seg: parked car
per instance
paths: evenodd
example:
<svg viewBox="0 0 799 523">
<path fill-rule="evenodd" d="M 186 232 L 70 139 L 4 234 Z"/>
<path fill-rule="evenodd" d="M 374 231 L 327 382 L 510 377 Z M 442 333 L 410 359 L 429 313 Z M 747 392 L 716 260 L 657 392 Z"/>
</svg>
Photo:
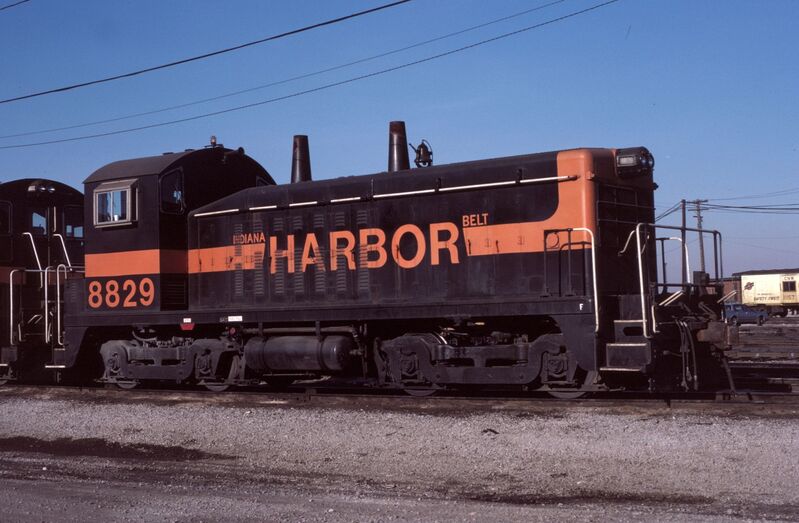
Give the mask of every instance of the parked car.
<svg viewBox="0 0 799 523">
<path fill-rule="evenodd" d="M 738 303 L 732 303 L 728 304 L 725 304 L 725 317 L 728 324 L 739 325 L 746 323 L 761 325 L 768 319 L 768 315 L 766 311 L 753 309 L 746 305 Z"/>
</svg>

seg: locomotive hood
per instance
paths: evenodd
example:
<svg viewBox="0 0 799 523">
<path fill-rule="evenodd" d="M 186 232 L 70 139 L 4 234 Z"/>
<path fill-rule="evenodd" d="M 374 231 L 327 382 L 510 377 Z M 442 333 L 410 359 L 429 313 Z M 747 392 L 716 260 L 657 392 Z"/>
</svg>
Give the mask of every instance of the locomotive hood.
<svg viewBox="0 0 799 523">
<path fill-rule="evenodd" d="M 196 210 L 194 215 L 248 210 L 253 208 L 273 206 L 284 208 L 365 200 L 386 195 L 417 194 L 432 193 L 440 190 L 447 191 L 460 186 L 474 186 L 507 182 L 529 177 L 556 176 L 556 152 L 552 152 L 438 165 L 431 167 L 344 177 L 307 182 L 249 188 L 213 202 Z M 534 168 L 535 174 L 531 172 L 531 165 L 539 166 Z"/>
</svg>

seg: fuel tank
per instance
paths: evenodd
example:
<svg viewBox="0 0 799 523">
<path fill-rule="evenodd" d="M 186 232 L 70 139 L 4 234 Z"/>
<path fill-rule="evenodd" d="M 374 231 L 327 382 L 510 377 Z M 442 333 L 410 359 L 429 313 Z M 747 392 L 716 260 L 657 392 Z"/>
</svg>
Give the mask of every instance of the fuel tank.
<svg viewBox="0 0 799 523">
<path fill-rule="evenodd" d="M 245 344 L 245 355 L 247 366 L 256 371 L 266 372 L 273 371 L 310 371 L 336 373 L 343 372 L 348 368 L 352 358 L 351 354 L 355 347 L 353 340 L 349 337 L 340 335 L 330 335 L 321 337 L 311 336 L 291 335 L 293 336 L 275 336 L 267 338 L 258 337 L 252 338 Z"/>
</svg>

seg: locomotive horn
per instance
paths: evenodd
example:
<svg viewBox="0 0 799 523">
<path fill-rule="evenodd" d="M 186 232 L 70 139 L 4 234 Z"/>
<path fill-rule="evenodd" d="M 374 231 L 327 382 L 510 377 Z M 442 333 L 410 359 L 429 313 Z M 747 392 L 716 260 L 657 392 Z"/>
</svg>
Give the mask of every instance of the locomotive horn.
<svg viewBox="0 0 799 523">
<path fill-rule="evenodd" d="M 410 168 L 405 123 L 404 121 L 391 121 L 389 127 L 389 145 L 388 168 L 388 172 L 394 172 L 402 170 L 407 170 Z"/>
<path fill-rule="evenodd" d="M 291 183 L 295 183 L 307 181 L 311 181 L 311 170 L 308 135 L 295 135 L 293 139 L 292 169 L 291 172 Z"/>
</svg>

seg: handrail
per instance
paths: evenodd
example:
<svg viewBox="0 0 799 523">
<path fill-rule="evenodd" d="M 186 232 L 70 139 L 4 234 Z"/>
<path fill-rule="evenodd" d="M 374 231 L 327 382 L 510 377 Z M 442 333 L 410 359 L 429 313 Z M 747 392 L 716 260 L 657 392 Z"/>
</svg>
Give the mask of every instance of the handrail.
<svg viewBox="0 0 799 523">
<path fill-rule="evenodd" d="M 54 269 L 51 265 L 42 270 L 36 269 L 14 269 L 9 272 L 9 328 L 10 326 L 9 339 L 10 345 L 14 345 L 14 286 L 14 276 L 18 273 L 37 273 L 43 277 L 46 275 L 48 279 L 48 284 L 44 290 L 44 297 L 45 339 L 48 343 L 53 338 L 49 333 L 49 273 L 54 270 L 57 275 L 57 290 L 56 288 L 58 302 L 57 306 L 58 318 L 57 326 L 59 330 L 58 340 L 61 345 L 62 341 L 60 334 L 60 326 L 61 328 L 60 313 L 61 283 L 59 271 L 63 270 L 65 281 L 68 273 L 80 273 L 84 271 L 83 266 L 66 267 L 63 263 Z M 22 335 L 20 330 L 20 343 L 22 340 Z"/>
<path fill-rule="evenodd" d="M 721 297 L 717 302 L 715 302 L 720 304 L 731 298 L 736 294 L 737 294 L 737 290 L 732 290 L 726 294 Z"/>
<path fill-rule="evenodd" d="M 662 238 L 657 238 L 655 239 L 664 242 L 668 240 L 677 241 L 681 244 L 684 255 L 683 257 L 684 259 L 688 276 L 688 283 L 691 284 L 693 283 L 693 277 L 690 268 L 690 260 L 688 248 L 687 246 L 680 237 L 666 237 Z M 662 252 L 664 266 L 663 277 L 663 284 L 667 283 L 666 282 L 665 265 L 665 252 Z"/>
<path fill-rule="evenodd" d="M 55 233 L 51 236 L 59 238 L 65 257 L 67 264 L 66 264 L 70 269 L 72 266 L 63 236 L 59 233 Z"/>
<path fill-rule="evenodd" d="M 644 337 L 651 338 L 647 315 L 646 292 L 644 279 L 641 232 L 643 227 L 650 227 L 654 229 L 661 229 L 696 232 L 700 234 L 712 234 L 714 242 L 714 262 L 715 276 L 718 281 L 723 277 L 722 235 L 719 231 L 713 230 L 652 224 L 652 223 L 638 223 L 629 234 L 623 248 L 618 253 L 619 257 L 629 249 L 633 235 L 636 235 L 637 261 L 639 276 L 639 289 L 641 300 L 641 308 L 643 332 Z M 683 262 L 687 272 L 689 268 L 689 259 L 686 245 L 682 238 L 668 237 L 680 241 L 683 245 Z M 693 287 L 693 282 L 683 282 L 682 289 Z M 665 273 L 663 280 L 664 291 L 670 286 L 665 280 Z M 654 311 L 653 307 L 652 316 L 653 323 L 655 322 Z M 675 300 L 667 300 L 670 304 Z M 656 325 L 653 332 L 657 332 Z M 654 238 L 657 240 L 662 238 Z"/>
<path fill-rule="evenodd" d="M 64 273 L 64 279 L 67 280 L 67 267 L 63 264 L 59 264 L 56 268 L 56 344 L 63 347 L 63 339 L 61 329 L 61 286 L 60 275 L 63 267 Z"/>
<path fill-rule="evenodd" d="M 599 299 L 597 277 L 596 250 L 595 245 L 595 237 L 593 231 L 588 228 L 578 227 L 571 230 L 586 232 L 590 236 L 591 246 L 592 270 L 592 283 L 594 299 L 595 327 L 594 331 L 596 334 L 599 330 L 600 321 L 599 316 Z"/>
<path fill-rule="evenodd" d="M 52 269 L 52 265 L 45 268 L 44 276 L 45 280 L 44 291 L 44 335 L 45 343 L 49 343 L 51 338 L 49 327 L 49 285 L 50 281 L 49 277 L 49 273 Z"/>
<path fill-rule="evenodd" d="M 717 273 L 716 277 L 719 279 L 723 278 L 723 263 L 722 234 L 716 230 L 673 226 L 645 223 L 642 222 L 637 225 L 647 225 L 656 228 L 682 231 L 682 230 L 700 233 L 701 234 L 712 234 L 714 241 L 714 249 L 717 253 L 719 259 L 715 267 Z M 636 232 L 635 228 L 630 232 L 623 248 L 618 253 L 619 256 L 626 252 L 632 237 Z M 715 244 L 717 238 L 718 240 L 718 245 Z"/>
<path fill-rule="evenodd" d="M 672 294 L 657 305 L 664 307 L 669 305 L 675 301 L 684 294 L 684 290 L 679 290 Z"/>
<path fill-rule="evenodd" d="M 648 323 L 646 309 L 646 298 L 644 285 L 643 266 L 643 259 L 641 255 L 641 238 L 640 229 L 643 224 L 642 222 L 636 225 L 635 231 L 637 252 L 637 258 L 639 274 L 639 287 L 641 299 L 642 325 L 644 338 L 651 338 L 651 336 L 648 332 Z M 626 244 L 624 249 L 626 251 Z"/>
<path fill-rule="evenodd" d="M 20 272 L 25 270 L 23 269 L 12 269 L 9 274 L 9 319 L 10 323 L 9 334 L 9 342 L 12 347 L 14 344 L 14 287 L 13 280 L 15 273 Z"/>
<path fill-rule="evenodd" d="M 546 253 L 546 242 L 549 234 L 563 232 L 568 232 L 569 234 L 573 231 L 585 232 L 590 236 L 591 251 L 592 273 L 592 286 L 594 307 L 595 325 L 594 333 L 598 333 L 600 323 L 599 312 L 599 300 L 597 276 L 596 249 L 594 232 L 591 229 L 583 227 L 576 227 L 574 228 L 569 228 L 548 230 L 544 232 L 544 247 Z M 544 285 L 546 285 L 547 276 L 545 269 L 544 281 Z M 569 241 L 569 249 L 571 249 L 571 238 Z M 569 279 L 571 279 L 571 271 L 569 268 Z"/>
<path fill-rule="evenodd" d="M 21 235 L 29 237 L 35 258 L 39 271 L 41 271 L 42 267 L 41 263 L 35 243 L 32 233 L 28 232 L 23 232 Z M 41 284 L 40 289 L 44 284 L 44 280 L 42 275 L 40 273 L 40 278 Z"/>
</svg>

